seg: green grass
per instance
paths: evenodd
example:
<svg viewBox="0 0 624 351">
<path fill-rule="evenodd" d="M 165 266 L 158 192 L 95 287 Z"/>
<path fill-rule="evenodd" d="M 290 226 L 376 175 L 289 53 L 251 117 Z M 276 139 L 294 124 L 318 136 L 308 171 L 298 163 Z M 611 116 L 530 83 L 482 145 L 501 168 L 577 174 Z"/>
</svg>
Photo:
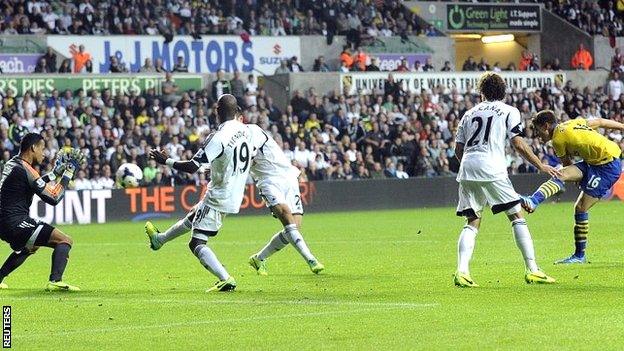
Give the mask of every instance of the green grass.
<svg viewBox="0 0 624 351">
<path fill-rule="evenodd" d="M 351 349 L 557 349 L 621 349 L 624 338 L 624 247 L 622 202 L 601 203 L 591 212 L 589 256 L 592 263 L 584 266 L 552 266 L 552 262 L 572 252 L 572 204 L 545 205 L 528 218 L 542 269 L 559 280 L 556 286 L 527 286 L 523 280 L 523 264 L 505 217 L 486 215 L 477 242 L 471 273 L 482 288 L 470 290 L 453 288 L 451 276 L 455 268 L 457 235 L 463 223 L 450 209 L 387 211 L 305 215 L 303 233 L 311 248 L 327 269 L 321 276 L 314 276 L 290 246 L 269 259 L 269 277 L 258 277 L 246 264 L 248 256 L 258 250 L 279 228 L 278 222 L 270 217 L 228 217 L 220 235 L 209 242 L 240 286 L 235 293 L 207 294 L 203 291 L 216 280 L 202 267 L 187 248 L 187 238 L 181 238 L 157 252 L 149 251 L 141 223 L 121 223 L 62 227 L 75 241 L 65 279 L 84 290 L 75 294 L 42 292 L 49 272 L 50 249 L 42 249 L 6 280 L 12 289 L 0 292 L 0 304 L 13 307 L 13 347 L 20 350 L 51 349 L 101 350 L 172 349 L 204 350 Z M 8 245 L 0 245 L 0 256 L 9 254 Z M 161 221 L 156 224 L 163 228 L 173 221 Z"/>
</svg>

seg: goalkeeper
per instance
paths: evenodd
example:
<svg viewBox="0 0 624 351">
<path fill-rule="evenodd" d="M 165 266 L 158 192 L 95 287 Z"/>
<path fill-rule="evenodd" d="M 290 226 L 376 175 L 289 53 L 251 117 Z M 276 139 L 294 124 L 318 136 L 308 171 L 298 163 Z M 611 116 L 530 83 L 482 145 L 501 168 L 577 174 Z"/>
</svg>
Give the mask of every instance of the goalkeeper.
<svg viewBox="0 0 624 351">
<path fill-rule="evenodd" d="M 73 178 L 80 166 L 85 160 L 84 155 L 78 150 L 71 149 L 68 153 L 59 152 L 53 171 L 41 177 L 34 167 L 40 166 L 44 159 L 45 140 L 40 134 L 28 133 L 21 140 L 19 154 L 11 159 L 4 167 L 0 181 L 0 238 L 10 244 L 13 251 L 0 268 L 0 290 L 9 288 L 2 280 L 16 269 L 41 246 L 52 248 L 52 265 L 48 283 L 46 287 L 46 291 L 76 291 L 80 288 L 64 283 L 62 277 L 67 264 L 72 242 L 71 238 L 58 229 L 48 224 L 30 218 L 29 211 L 35 193 L 45 202 L 52 205 L 57 205 L 62 199 L 68 184 Z"/>
</svg>

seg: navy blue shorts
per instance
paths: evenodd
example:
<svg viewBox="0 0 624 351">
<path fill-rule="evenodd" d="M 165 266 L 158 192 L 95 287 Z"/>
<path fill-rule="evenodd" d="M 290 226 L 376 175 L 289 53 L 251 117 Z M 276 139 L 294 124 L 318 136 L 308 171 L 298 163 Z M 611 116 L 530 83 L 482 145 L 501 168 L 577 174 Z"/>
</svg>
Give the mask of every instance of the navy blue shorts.
<svg viewBox="0 0 624 351">
<path fill-rule="evenodd" d="M 52 233 L 55 228 L 46 223 L 30 218 L 26 217 L 18 220 L 17 222 L 9 220 L 9 223 L 5 220 L 0 221 L 0 239 L 9 243 L 11 247 L 15 251 L 20 251 L 25 248 L 30 250 L 34 247 L 45 246 L 49 241 Z"/>
<path fill-rule="evenodd" d="M 601 165 L 590 165 L 583 161 L 574 164 L 583 172 L 583 177 L 580 183 L 580 188 L 588 195 L 595 198 L 601 198 L 608 194 L 610 190 L 620 177 L 622 171 L 621 166 L 621 162 L 618 158 L 608 163 Z"/>
</svg>

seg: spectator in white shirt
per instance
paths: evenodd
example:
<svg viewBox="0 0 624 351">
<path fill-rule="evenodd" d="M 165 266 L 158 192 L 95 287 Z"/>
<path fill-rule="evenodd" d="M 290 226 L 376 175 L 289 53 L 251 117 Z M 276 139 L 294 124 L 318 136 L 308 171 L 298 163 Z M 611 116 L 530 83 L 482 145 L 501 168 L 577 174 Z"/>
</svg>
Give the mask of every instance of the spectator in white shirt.
<svg viewBox="0 0 624 351">
<path fill-rule="evenodd" d="M 247 106 L 253 106 L 257 105 L 257 99 L 256 97 L 257 93 L 258 85 L 255 80 L 254 74 L 250 74 L 248 77 L 248 81 L 245 85 L 246 98 Z"/>
<path fill-rule="evenodd" d="M 45 9 L 45 13 L 42 18 L 45 23 L 51 32 L 52 31 L 54 30 L 56 26 L 56 22 L 59 18 L 59 17 L 56 13 L 52 12 L 51 7 L 46 5 Z"/>
<path fill-rule="evenodd" d="M 619 77 L 619 73 L 617 72 L 613 72 L 613 75 L 611 80 L 609 81 L 608 86 L 608 92 L 611 99 L 611 100 L 616 101 L 620 99 L 620 96 L 624 87 L 624 85 L 620 79 Z"/>
<path fill-rule="evenodd" d="M 288 142 L 284 142 L 283 145 L 283 151 L 287 158 L 292 161 L 294 158 L 294 152 L 289 148 L 289 144 Z"/>
<path fill-rule="evenodd" d="M 300 165 L 307 168 L 310 161 L 313 161 L 315 155 L 312 154 L 310 150 L 306 149 L 306 147 L 305 142 L 300 142 L 298 146 L 295 149 L 294 154 L 294 158 L 298 163 Z"/>
<path fill-rule="evenodd" d="M 79 6 L 79 13 L 82 14 L 95 12 L 95 10 L 91 3 L 90 4 L 90 0 L 84 0 Z"/>
<path fill-rule="evenodd" d="M 0 116 L 0 129 L 3 129 L 8 130 L 9 126 L 9 123 L 6 117 L 2 116 Z M 0 107 L 1 109 L 1 104 Z"/>
<path fill-rule="evenodd" d="M 357 156 L 357 152 L 358 152 L 357 148 L 357 144 L 355 142 L 351 142 L 349 146 L 349 148 L 346 152 L 346 154 L 350 162 L 356 162 Z"/>
<path fill-rule="evenodd" d="M 409 175 L 404 171 L 404 167 L 403 163 L 399 162 L 397 165 L 396 172 L 396 177 L 400 179 L 405 179 L 409 178 Z"/>
<path fill-rule="evenodd" d="M 75 180 L 74 181 L 74 189 L 77 190 L 89 190 L 93 189 L 91 181 L 88 179 L 86 179 L 86 175 L 84 170 L 80 170 Z"/>
<path fill-rule="evenodd" d="M 37 109 L 37 107 L 35 101 L 31 98 L 30 93 L 29 93 L 24 96 L 24 97 L 19 105 L 19 107 L 18 111 L 22 114 L 26 112 L 30 113 L 32 115 L 36 113 Z"/>
<path fill-rule="evenodd" d="M 50 110 L 51 115 L 54 116 L 59 119 L 63 119 L 67 117 L 68 115 L 66 109 L 61 105 L 61 101 L 60 100 L 56 100 L 55 104 Z"/>
<path fill-rule="evenodd" d="M 23 117 L 20 122 L 20 125 L 26 128 L 30 131 L 34 131 L 35 124 L 35 120 L 32 116 L 30 112 L 26 111 L 25 111 L 23 115 Z"/>
<path fill-rule="evenodd" d="M 384 25 L 380 33 L 381 33 L 381 36 L 388 37 L 389 37 L 393 36 L 393 32 L 384 24 Z"/>
<path fill-rule="evenodd" d="M 184 146 L 179 143 L 179 140 L 177 136 L 173 136 L 171 142 L 165 145 L 165 149 L 166 149 L 169 155 L 169 157 L 175 160 L 179 160 L 179 153 L 184 152 L 185 149 Z"/>
</svg>

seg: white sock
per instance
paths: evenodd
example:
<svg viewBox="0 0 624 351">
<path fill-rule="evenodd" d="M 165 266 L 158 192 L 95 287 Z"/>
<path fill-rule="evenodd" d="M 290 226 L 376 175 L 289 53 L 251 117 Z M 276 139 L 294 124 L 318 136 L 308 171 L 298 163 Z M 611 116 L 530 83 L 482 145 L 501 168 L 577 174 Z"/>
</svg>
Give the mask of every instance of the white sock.
<svg viewBox="0 0 624 351">
<path fill-rule="evenodd" d="M 274 253 L 280 250 L 286 246 L 288 242 L 284 236 L 284 232 L 282 230 L 276 234 L 271 239 L 262 250 L 257 253 L 257 259 L 264 260 L 271 256 Z"/>
<path fill-rule="evenodd" d="M 463 229 L 460 234 L 458 242 L 458 262 L 457 271 L 465 274 L 469 274 L 469 263 L 473 254 L 474 249 L 478 230 L 470 225 L 465 225 Z"/>
<path fill-rule="evenodd" d="M 285 236 L 291 245 L 293 245 L 303 258 L 307 261 L 313 260 L 316 261 L 315 257 L 313 256 L 303 238 L 296 225 L 297 224 L 291 224 L 284 227 Z"/>
<path fill-rule="evenodd" d="M 157 238 L 160 243 L 163 244 L 176 238 L 190 231 L 192 227 L 192 223 L 186 218 L 180 220 L 170 227 L 164 232 L 157 235 Z"/>
<path fill-rule="evenodd" d="M 534 272 L 538 270 L 535 258 L 535 253 L 532 238 L 525 220 L 523 219 L 517 219 L 512 222 L 512 229 L 517 247 L 519 248 L 523 256 L 525 263 L 526 267 L 530 272 Z"/>
<path fill-rule="evenodd" d="M 230 276 L 224 267 L 220 262 L 212 250 L 208 246 L 204 245 L 199 245 L 195 248 L 194 253 L 201 263 L 207 269 L 221 280 L 227 280 Z"/>
</svg>

